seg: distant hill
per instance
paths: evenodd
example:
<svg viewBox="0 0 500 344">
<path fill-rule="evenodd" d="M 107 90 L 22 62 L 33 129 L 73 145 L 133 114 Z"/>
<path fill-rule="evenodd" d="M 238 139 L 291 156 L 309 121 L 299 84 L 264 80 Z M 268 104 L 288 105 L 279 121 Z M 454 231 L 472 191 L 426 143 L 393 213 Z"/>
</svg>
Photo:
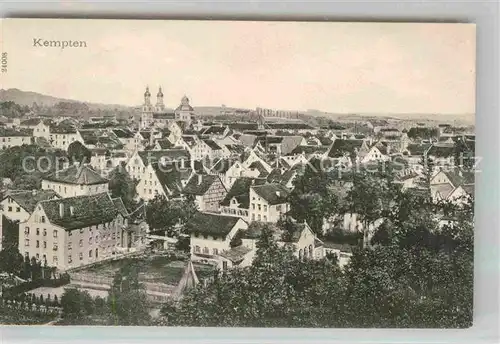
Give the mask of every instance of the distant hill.
<svg viewBox="0 0 500 344">
<path fill-rule="evenodd" d="M 87 105 L 90 110 L 95 110 L 99 109 L 104 110 L 109 110 L 113 109 L 126 110 L 133 109 L 127 106 L 114 104 L 110 104 L 92 103 L 69 99 L 60 98 L 51 96 L 29 91 L 24 91 L 14 88 L 4 90 L 6 89 L 0 89 L 0 101 L 12 101 L 20 105 L 32 106 L 35 101 L 39 106 L 47 106 L 51 107 L 60 102 L 78 103 L 82 103 Z"/>
</svg>

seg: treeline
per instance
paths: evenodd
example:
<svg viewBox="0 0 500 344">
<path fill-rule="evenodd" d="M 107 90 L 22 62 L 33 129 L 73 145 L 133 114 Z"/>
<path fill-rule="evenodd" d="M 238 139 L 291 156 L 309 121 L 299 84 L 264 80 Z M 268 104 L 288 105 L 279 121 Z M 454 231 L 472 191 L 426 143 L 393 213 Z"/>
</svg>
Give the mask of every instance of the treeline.
<svg viewBox="0 0 500 344">
<path fill-rule="evenodd" d="M 67 152 L 60 150 L 47 150 L 37 145 L 25 145 L 21 146 L 14 146 L 0 152 L 0 158 L 2 162 L 0 165 L 0 178 L 8 178 L 12 180 L 14 189 L 26 190 L 41 189 L 41 180 L 43 176 L 56 170 L 57 168 L 62 169 L 63 160 L 66 160 Z"/>
<path fill-rule="evenodd" d="M 439 129 L 437 128 L 421 127 L 413 127 L 409 129 L 407 134 L 410 139 L 426 139 L 437 138 L 439 135 Z"/>
<path fill-rule="evenodd" d="M 19 118 L 23 116 L 27 113 L 30 112 L 30 108 L 27 106 L 22 106 L 12 101 L 3 101 L 5 102 L 0 102 L 0 116 L 4 116 L 8 118 Z"/>
</svg>

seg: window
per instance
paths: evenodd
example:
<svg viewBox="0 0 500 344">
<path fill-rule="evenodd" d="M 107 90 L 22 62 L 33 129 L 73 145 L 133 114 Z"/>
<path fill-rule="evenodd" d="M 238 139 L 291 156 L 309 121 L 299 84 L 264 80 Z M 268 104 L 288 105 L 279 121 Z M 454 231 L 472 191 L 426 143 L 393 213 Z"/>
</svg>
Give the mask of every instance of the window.
<svg viewBox="0 0 500 344">
<path fill-rule="evenodd" d="M 80 247 L 83 247 L 83 239 L 80 239 L 79 244 Z"/>
<path fill-rule="evenodd" d="M 40 244 L 39 245 L 39 240 L 36 240 L 36 248 L 39 248 Z"/>
<path fill-rule="evenodd" d="M 258 204 L 258 210 L 261 211 L 261 206 L 262 205 Z"/>
<path fill-rule="evenodd" d="M 218 249 L 217 248 L 213 248 L 212 253 L 213 251 L 213 255 L 218 255 Z"/>
<path fill-rule="evenodd" d="M 266 211 L 267 213 L 268 208 L 267 210 L 267 205 L 264 205 L 264 211 Z"/>
<path fill-rule="evenodd" d="M 267 217 L 265 214 L 263 217 L 263 221 L 266 222 L 267 222 Z"/>
<path fill-rule="evenodd" d="M 208 247 L 204 247 L 203 249 L 203 253 L 205 254 L 209 254 L 209 250 Z"/>
<path fill-rule="evenodd" d="M 195 246 L 194 248 L 194 252 L 195 252 L 199 253 L 200 251 L 200 247 L 199 246 Z"/>
<path fill-rule="evenodd" d="M 80 233 L 83 233 L 84 231 L 84 229 L 82 227 L 80 230 Z"/>
<path fill-rule="evenodd" d="M 25 246 L 28 247 L 29 245 L 29 239 L 25 239 Z"/>
<path fill-rule="evenodd" d="M 20 212 L 21 211 L 20 207 L 16 207 L 16 212 Z"/>
<path fill-rule="evenodd" d="M 37 253 L 35 257 L 36 257 L 36 258 L 38 261 L 40 257 L 38 253 Z"/>
<path fill-rule="evenodd" d="M 68 250 L 72 250 L 72 244 L 70 241 L 68 244 Z"/>
<path fill-rule="evenodd" d="M 92 250 L 89 250 L 89 258 L 93 257 L 92 256 Z"/>
<path fill-rule="evenodd" d="M 12 212 L 12 208 L 13 209 L 10 205 L 8 208 L 9 213 L 10 212 Z"/>
<path fill-rule="evenodd" d="M 43 229 L 43 236 L 47 236 L 47 230 L 45 229 Z"/>
<path fill-rule="evenodd" d="M 79 259 L 82 260 L 83 260 L 83 253 L 79 253 Z"/>
<path fill-rule="evenodd" d="M 223 270 L 227 270 L 228 269 L 228 265 L 227 261 L 223 261 Z"/>
<path fill-rule="evenodd" d="M 95 238 L 95 243 L 98 243 L 99 239 L 99 238 L 97 235 Z"/>
<path fill-rule="evenodd" d="M 72 236 L 72 232 L 70 230 L 68 233 L 68 236 Z"/>
<path fill-rule="evenodd" d="M 53 244 L 53 251 L 57 251 L 58 249 L 58 245 L 57 244 Z"/>
<path fill-rule="evenodd" d="M 40 235 L 40 230 L 38 227 L 36 230 L 36 235 Z"/>
<path fill-rule="evenodd" d="M 255 210 L 255 205 L 256 204 L 252 203 L 252 209 Z"/>
<path fill-rule="evenodd" d="M 30 232 L 30 231 L 29 227 L 25 227 L 25 234 L 29 234 Z"/>
<path fill-rule="evenodd" d="M 92 237 L 89 237 L 89 244 L 92 244 Z"/>
<path fill-rule="evenodd" d="M 262 215 L 258 214 L 258 221 L 261 221 L 261 216 Z"/>
<path fill-rule="evenodd" d="M 58 257 L 57 256 L 53 256 L 53 264 L 57 266 L 58 262 Z"/>
<path fill-rule="evenodd" d="M 55 238 L 59 237 L 57 236 L 58 234 L 57 230 L 53 230 L 53 237 Z"/>
<path fill-rule="evenodd" d="M 47 248 L 47 243 L 45 240 L 43 243 L 43 247 L 44 249 Z"/>
</svg>

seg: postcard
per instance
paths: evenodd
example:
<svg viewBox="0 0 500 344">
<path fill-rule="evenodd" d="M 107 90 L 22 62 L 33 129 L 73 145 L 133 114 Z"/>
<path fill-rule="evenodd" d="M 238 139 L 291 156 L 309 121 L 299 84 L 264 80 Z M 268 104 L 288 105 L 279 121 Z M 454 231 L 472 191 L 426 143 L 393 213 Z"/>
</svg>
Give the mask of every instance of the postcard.
<svg viewBox="0 0 500 344">
<path fill-rule="evenodd" d="M 328 328 L 459 328 L 472 327 L 473 291 L 474 182 L 480 160 L 475 153 L 475 25 L 454 23 L 308 22 L 156 20 L 43 19 L 4 19 L 1 23 L 0 162 L 0 324 L 35 325 L 109 325 Z"/>
</svg>

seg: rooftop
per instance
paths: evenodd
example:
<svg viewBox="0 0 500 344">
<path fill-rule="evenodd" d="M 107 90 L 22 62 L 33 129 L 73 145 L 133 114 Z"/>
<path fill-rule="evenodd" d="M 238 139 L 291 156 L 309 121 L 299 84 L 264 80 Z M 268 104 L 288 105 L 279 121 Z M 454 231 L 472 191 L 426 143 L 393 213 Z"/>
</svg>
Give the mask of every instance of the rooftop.
<svg viewBox="0 0 500 344">
<path fill-rule="evenodd" d="M 54 172 L 43 178 L 49 181 L 62 183 L 82 185 L 92 185 L 108 183 L 108 180 L 100 176 L 100 174 L 87 165 L 73 165 L 64 170 Z"/>
</svg>

